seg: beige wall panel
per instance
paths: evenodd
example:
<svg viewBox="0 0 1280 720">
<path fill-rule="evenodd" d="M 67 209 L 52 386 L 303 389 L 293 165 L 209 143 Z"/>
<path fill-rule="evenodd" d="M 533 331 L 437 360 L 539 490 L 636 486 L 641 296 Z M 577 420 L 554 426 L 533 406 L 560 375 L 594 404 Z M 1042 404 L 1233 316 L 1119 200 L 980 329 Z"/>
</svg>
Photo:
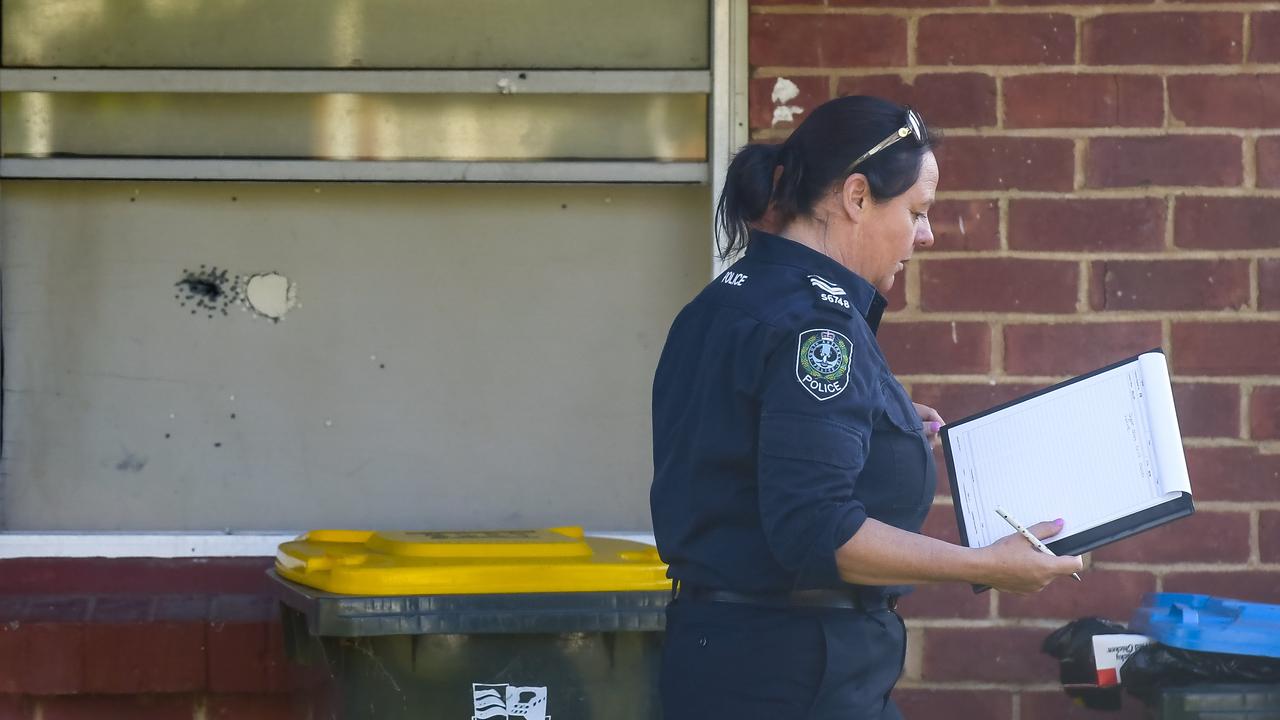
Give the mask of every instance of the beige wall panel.
<svg viewBox="0 0 1280 720">
<path fill-rule="evenodd" d="M 7 529 L 159 529 L 361 527 L 507 527 L 581 523 L 594 528 L 646 529 L 650 472 L 649 386 L 670 319 L 707 278 L 708 189 L 696 186 L 478 186 L 6 182 L 0 195 L 5 359 L 3 519 Z M 227 313 L 193 310 L 178 282 L 203 265 L 243 276 L 276 270 L 295 284 L 298 305 L 274 323 L 232 303 Z"/>
<path fill-rule="evenodd" d="M 10 67 L 249 67 L 272 68 L 324 67 L 359 68 L 708 68 L 709 13 L 707 3 L 685 0 L 556 0 L 552 2 L 519 2 L 496 0 L 4 0 L 0 59 Z"/>
<path fill-rule="evenodd" d="M 281 94 L 182 94 L 0 93 L 0 151 L 7 156 L 83 155 L 173 157 L 285 157 L 289 158 L 499 160 L 540 158 L 706 160 L 707 98 L 697 94 L 550 95 L 372 94 L 285 95 Z"/>
</svg>

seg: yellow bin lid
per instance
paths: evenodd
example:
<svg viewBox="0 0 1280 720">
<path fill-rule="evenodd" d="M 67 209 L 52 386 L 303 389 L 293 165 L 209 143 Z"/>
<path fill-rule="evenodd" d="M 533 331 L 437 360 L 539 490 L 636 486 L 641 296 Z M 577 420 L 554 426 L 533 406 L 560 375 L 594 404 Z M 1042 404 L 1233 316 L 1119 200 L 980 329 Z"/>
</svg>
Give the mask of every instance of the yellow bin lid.
<svg viewBox="0 0 1280 720">
<path fill-rule="evenodd" d="M 456 531 L 405 531 L 315 530 L 278 547 L 275 566 L 280 576 L 297 583 L 332 593 L 373 596 L 543 593 L 558 592 L 649 591 L 670 589 L 665 566 L 654 547 L 638 542 L 604 538 L 586 538 L 580 526 L 528 530 Z"/>
</svg>

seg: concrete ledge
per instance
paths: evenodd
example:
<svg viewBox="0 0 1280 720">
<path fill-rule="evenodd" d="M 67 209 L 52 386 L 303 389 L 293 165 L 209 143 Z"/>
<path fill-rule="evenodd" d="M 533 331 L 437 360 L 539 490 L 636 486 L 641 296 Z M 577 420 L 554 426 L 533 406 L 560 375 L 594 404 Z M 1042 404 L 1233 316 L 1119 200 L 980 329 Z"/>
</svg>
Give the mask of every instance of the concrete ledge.
<svg viewBox="0 0 1280 720">
<path fill-rule="evenodd" d="M 169 532 L 141 533 L 119 532 L 0 532 L 0 559 L 29 558 L 131 558 L 274 557 L 278 546 L 303 534 L 299 531 L 238 532 Z M 618 538 L 654 545 L 653 533 L 617 531 L 587 531 L 590 536 Z"/>
</svg>

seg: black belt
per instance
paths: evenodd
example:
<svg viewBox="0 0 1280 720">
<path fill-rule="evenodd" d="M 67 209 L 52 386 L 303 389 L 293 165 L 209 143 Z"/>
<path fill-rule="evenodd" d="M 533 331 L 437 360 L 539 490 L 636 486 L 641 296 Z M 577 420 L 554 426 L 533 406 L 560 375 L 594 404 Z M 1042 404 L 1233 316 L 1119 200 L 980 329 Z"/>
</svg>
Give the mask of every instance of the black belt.
<svg viewBox="0 0 1280 720">
<path fill-rule="evenodd" d="M 785 593 L 745 593 L 692 586 L 677 581 L 673 586 L 673 599 L 678 597 L 701 601 L 747 604 L 771 607 L 814 607 L 851 609 L 867 611 L 881 609 L 895 610 L 899 596 L 851 589 L 847 590 L 827 589 L 798 590 Z"/>
</svg>

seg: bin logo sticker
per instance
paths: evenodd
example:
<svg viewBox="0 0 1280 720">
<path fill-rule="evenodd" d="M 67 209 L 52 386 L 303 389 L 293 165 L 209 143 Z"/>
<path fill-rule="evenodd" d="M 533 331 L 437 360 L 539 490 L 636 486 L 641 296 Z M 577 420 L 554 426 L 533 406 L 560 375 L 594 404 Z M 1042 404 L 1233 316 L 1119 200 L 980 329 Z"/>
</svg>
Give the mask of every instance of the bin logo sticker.
<svg viewBox="0 0 1280 720">
<path fill-rule="evenodd" d="M 486 684 L 472 683 L 474 714 L 471 720 L 488 720 L 492 718 L 540 720 L 551 720 L 551 716 L 547 714 L 547 687 L 523 687 L 504 684 Z"/>
</svg>

